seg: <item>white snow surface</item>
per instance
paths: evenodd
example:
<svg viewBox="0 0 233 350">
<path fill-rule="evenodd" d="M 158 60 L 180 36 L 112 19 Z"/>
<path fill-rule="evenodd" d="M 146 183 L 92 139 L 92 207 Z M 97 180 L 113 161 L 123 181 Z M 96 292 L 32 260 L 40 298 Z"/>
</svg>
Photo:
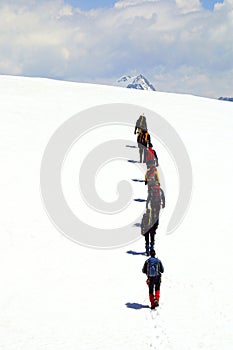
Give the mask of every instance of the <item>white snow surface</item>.
<svg viewBox="0 0 233 350">
<path fill-rule="evenodd" d="M 0 231 L 0 350 L 107 350 L 131 349 L 188 350 L 231 350 L 233 345 L 232 330 L 232 232 L 233 165 L 231 154 L 233 147 L 233 104 L 226 102 L 187 95 L 144 91 L 105 86 L 56 81 L 46 79 L 5 76 L 0 76 L 0 110 L 1 126 L 0 131 L 1 185 L 0 208 L 1 212 Z M 141 229 L 137 228 L 139 240 L 127 246 L 112 250 L 97 250 L 84 247 L 66 238 L 53 226 L 44 209 L 40 193 L 40 165 L 44 150 L 51 136 L 58 127 L 73 115 L 92 106 L 119 102 L 139 105 L 152 110 L 164 117 L 178 132 L 188 151 L 192 163 L 194 180 L 192 200 L 185 219 L 173 234 L 166 236 L 166 227 L 178 192 L 168 186 L 166 197 L 167 201 L 156 237 L 156 252 L 164 265 L 165 271 L 162 282 L 160 306 L 155 312 L 146 307 L 149 303 L 146 279 L 141 270 L 146 257 L 126 252 L 144 252 L 144 239 L 139 237 Z M 158 144 L 157 149 L 161 168 L 168 157 L 163 147 Z M 164 174 L 169 185 L 177 175 L 174 170 Z M 146 191 L 144 184 L 134 183 L 135 191 Z M 126 122 L 135 123 L 138 116 L 126 116 Z M 132 149 L 132 158 L 138 159 L 138 149 Z M 128 142 L 135 137 L 131 129 Z M 142 209 L 145 203 L 136 203 Z"/>
</svg>

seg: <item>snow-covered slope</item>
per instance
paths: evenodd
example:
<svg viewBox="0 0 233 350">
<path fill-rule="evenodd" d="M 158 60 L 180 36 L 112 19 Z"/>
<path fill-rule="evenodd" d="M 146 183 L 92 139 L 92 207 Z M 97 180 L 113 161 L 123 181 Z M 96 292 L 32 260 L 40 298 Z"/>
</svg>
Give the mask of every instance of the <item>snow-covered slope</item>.
<svg viewBox="0 0 233 350">
<path fill-rule="evenodd" d="M 155 91 L 155 90 L 154 86 L 150 83 L 148 79 L 146 78 L 141 74 L 140 75 L 132 76 L 123 76 L 117 80 L 116 85 L 122 87 L 137 89 L 142 90 Z"/>
<path fill-rule="evenodd" d="M 0 279 L 1 283 L 0 304 L 0 348 L 5 350 L 30 350 L 34 349 L 53 350 L 158 349 L 163 350 L 232 349 L 232 200 L 233 192 L 232 179 L 233 167 L 230 155 L 233 145 L 232 133 L 233 125 L 233 104 L 186 95 L 181 95 L 57 81 L 43 79 L 0 76 L 0 113 L 1 117 L 0 140 L 1 173 L 0 220 Z M 146 258 L 138 253 L 144 251 L 144 241 L 140 237 L 140 229 L 134 225 L 131 230 L 138 230 L 139 239 L 130 245 L 113 250 L 95 250 L 76 244 L 62 235 L 50 221 L 44 209 L 40 193 L 40 165 L 45 148 L 50 138 L 57 128 L 75 114 L 93 106 L 112 103 L 138 104 L 143 112 L 147 108 L 161 115 L 176 129 L 185 145 L 192 163 L 194 184 L 191 204 L 183 222 L 172 235 L 166 235 L 166 228 L 177 197 L 177 174 L 168 150 L 154 135 L 153 140 L 167 184 L 166 192 L 167 204 L 162 216 L 156 239 L 156 250 L 165 267 L 161 290 L 161 305 L 157 311 L 148 310 L 148 290 L 141 269 Z M 77 187 L 77 173 L 78 161 L 70 165 L 68 157 L 64 167 L 64 191 L 71 206 L 73 197 Z M 132 164 L 128 168 L 120 161 L 118 175 L 133 185 L 134 196 L 146 196 L 145 185 L 131 181 L 133 173 L 137 176 L 139 171 L 136 165 Z M 80 151 L 85 158 L 89 146 L 106 142 L 106 135 L 116 139 L 120 132 L 114 125 L 111 130 L 100 129 L 96 135 L 92 134 Z M 110 169 L 100 168 L 101 181 L 96 180 L 99 195 L 106 201 L 112 201 L 118 184 L 112 183 L 113 191 L 108 187 L 103 187 L 103 182 L 108 183 Z M 121 131 L 128 137 L 128 146 L 133 145 L 135 137 L 131 126 Z M 103 224 L 102 216 L 93 220 L 94 215 L 83 219 L 97 227 Z M 128 207 L 137 205 L 136 211 L 143 211 L 145 204 L 132 201 Z M 126 123 L 135 123 L 137 115 L 125 115 Z M 138 160 L 138 149 L 128 147 L 133 159 Z M 75 144 L 72 150 L 75 156 Z"/>
</svg>

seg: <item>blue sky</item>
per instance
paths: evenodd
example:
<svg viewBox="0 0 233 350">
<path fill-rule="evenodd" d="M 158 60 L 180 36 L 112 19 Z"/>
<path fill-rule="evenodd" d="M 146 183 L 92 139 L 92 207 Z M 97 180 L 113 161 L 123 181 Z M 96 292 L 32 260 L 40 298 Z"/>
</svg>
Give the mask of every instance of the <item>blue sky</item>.
<svg viewBox="0 0 233 350">
<path fill-rule="evenodd" d="M 88 10 L 94 8 L 108 7 L 112 7 L 114 5 L 115 1 L 111 0 L 96 0 L 98 1 L 92 0 L 67 0 L 64 2 L 71 4 L 72 6 L 79 7 L 84 10 Z"/>
<path fill-rule="evenodd" d="M 209 9 L 213 9 L 214 5 L 214 4 L 218 2 L 219 3 L 223 3 L 223 0 L 216 0 L 218 1 L 212 0 L 201 0 L 201 2 L 204 8 Z"/>
<path fill-rule="evenodd" d="M 108 7 L 112 7 L 116 1 L 112 0 L 96 0 L 98 1 L 92 0 L 65 0 L 66 3 L 70 4 L 75 7 L 78 7 L 84 10 L 88 10 L 94 8 Z M 209 9 L 213 9 L 215 3 L 220 2 L 218 3 L 222 3 L 224 1 L 222 0 L 201 0 L 201 2 L 204 8 Z M 186 0 L 188 1 L 190 0 Z"/>
</svg>

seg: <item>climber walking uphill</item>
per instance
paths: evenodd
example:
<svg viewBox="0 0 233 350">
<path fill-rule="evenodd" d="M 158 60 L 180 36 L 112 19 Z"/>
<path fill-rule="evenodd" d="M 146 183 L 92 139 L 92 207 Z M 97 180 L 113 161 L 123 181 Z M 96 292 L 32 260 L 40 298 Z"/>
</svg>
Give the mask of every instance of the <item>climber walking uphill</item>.
<svg viewBox="0 0 233 350">
<path fill-rule="evenodd" d="M 149 144 L 146 155 L 146 163 L 148 167 L 152 165 L 156 165 L 157 168 L 159 166 L 158 161 L 158 157 L 155 150 L 153 149 L 153 145 L 154 144 L 150 143 Z"/>
<path fill-rule="evenodd" d="M 164 192 L 160 186 L 159 182 L 157 181 L 151 181 L 149 182 L 148 183 L 148 195 L 146 203 L 146 208 L 148 208 L 149 204 L 150 204 L 152 211 L 156 213 L 157 217 L 158 219 L 159 217 L 159 213 L 162 205 L 162 208 L 165 208 L 165 197 Z"/>
<path fill-rule="evenodd" d="M 146 118 L 144 114 L 144 113 L 141 115 L 140 115 L 136 123 L 134 133 L 136 136 L 137 130 L 138 128 L 138 132 L 140 130 L 146 131 L 147 129 L 147 125 Z"/>
<path fill-rule="evenodd" d="M 154 248 L 154 237 L 159 224 L 159 219 L 160 209 L 165 207 L 165 196 L 163 191 L 160 186 L 158 173 L 155 165 L 151 165 L 147 170 L 145 177 L 145 185 L 148 185 L 148 195 L 146 203 L 146 212 L 143 216 L 141 224 L 141 234 L 145 237 L 145 241 L 146 255 L 149 255 L 149 250 Z M 150 203 L 150 208 L 148 207 Z"/>
<path fill-rule="evenodd" d="M 149 184 L 148 185 L 149 187 L 150 183 L 157 181 L 159 183 L 160 183 L 160 179 L 159 176 L 158 171 L 155 165 L 154 164 L 149 166 L 148 165 L 147 170 L 145 176 L 145 185 Z"/>
<path fill-rule="evenodd" d="M 150 142 L 150 136 L 147 130 L 147 125 L 146 118 L 144 114 L 142 114 L 138 119 L 135 126 L 134 134 L 138 134 L 137 139 L 138 147 L 139 149 L 140 163 L 144 163 L 146 162 L 147 148 L 149 146 Z"/>
<path fill-rule="evenodd" d="M 152 210 L 153 209 L 146 209 L 146 211 L 142 218 L 141 225 L 141 233 L 145 238 L 145 243 L 146 255 L 149 256 L 149 253 L 151 249 L 154 249 L 154 240 L 157 228 L 158 228 L 158 220 L 156 216 L 154 214 Z"/>
<path fill-rule="evenodd" d="M 147 149 L 150 143 L 150 136 L 147 130 L 143 130 L 139 129 L 137 139 L 138 147 L 139 149 L 140 163 L 146 163 Z M 143 157 L 143 161 L 142 159 Z"/>
<path fill-rule="evenodd" d="M 146 260 L 142 269 L 142 272 L 146 274 L 147 276 L 147 284 L 149 288 L 149 298 L 151 305 L 151 309 L 154 309 L 159 306 L 160 295 L 161 275 L 164 271 L 164 268 L 161 261 L 156 257 L 155 258 L 155 254 L 156 256 L 154 248 L 150 252 L 150 258 Z"/>
</svg>

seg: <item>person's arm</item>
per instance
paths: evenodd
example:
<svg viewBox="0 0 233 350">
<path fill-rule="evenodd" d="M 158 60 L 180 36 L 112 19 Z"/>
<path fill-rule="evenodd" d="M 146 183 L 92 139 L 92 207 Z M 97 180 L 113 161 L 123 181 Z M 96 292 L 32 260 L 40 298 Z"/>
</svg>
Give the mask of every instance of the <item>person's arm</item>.
<svg viewBox="0 0 233 350">
<path fill-rule="evenodd" d="M 147 267 L 148 261 L 146 260 L 143 266 L 142 271 L 143 273 L 147 274 Z"/>
<path fill-rule="evenodd" d="M 149 168 L 148 168 L 145 174 L 145 185 L 149 184 L 148 183 L 148 178 L 149 178 L 148 174 L 150 170 Z"/>
<path fill-rule="evenodd" d="M 164 268 L 162 263 L 159 259 L 159 265 L 160 273 L 163 273 L 164 272 Z"/>
<path fill-rule="evenodd" d="M 148 134 L 147 143 L 147 147 L 149 147 L 149 145 L 151 142 L 151 138 L 149 132 Z"/>
<path fill-rule="evenodd" d="M 156 162 L 156 166 L 160 165 L 158 163 L 158 158 L 157 154 L 155 150 L 153 150 L 154 152 L 154 154 Z"/>
<path fill-rule="evenodd" d="M 155 172 L 158 183 L 160 184 L 160 180 L 157 168 Z"/>
<path fill-rule="evenodd" d="M 146 186 L 148 182 L 147 181 L 147 173 L 146 171 L 145 178 L 145 184 Z"/>
<path fill-rule="evenodd" d="M 161 200 L 162 208 L 165 208 L 165 197 L 164 192 L 161 188 L 160 190 L 161 194 Z"/>
<path fill-rule="evenodd" d="M 137 129 L 137 125 L 135 125 L 134 135 L 135 133 L 136 135 Z"/>
</svg>

